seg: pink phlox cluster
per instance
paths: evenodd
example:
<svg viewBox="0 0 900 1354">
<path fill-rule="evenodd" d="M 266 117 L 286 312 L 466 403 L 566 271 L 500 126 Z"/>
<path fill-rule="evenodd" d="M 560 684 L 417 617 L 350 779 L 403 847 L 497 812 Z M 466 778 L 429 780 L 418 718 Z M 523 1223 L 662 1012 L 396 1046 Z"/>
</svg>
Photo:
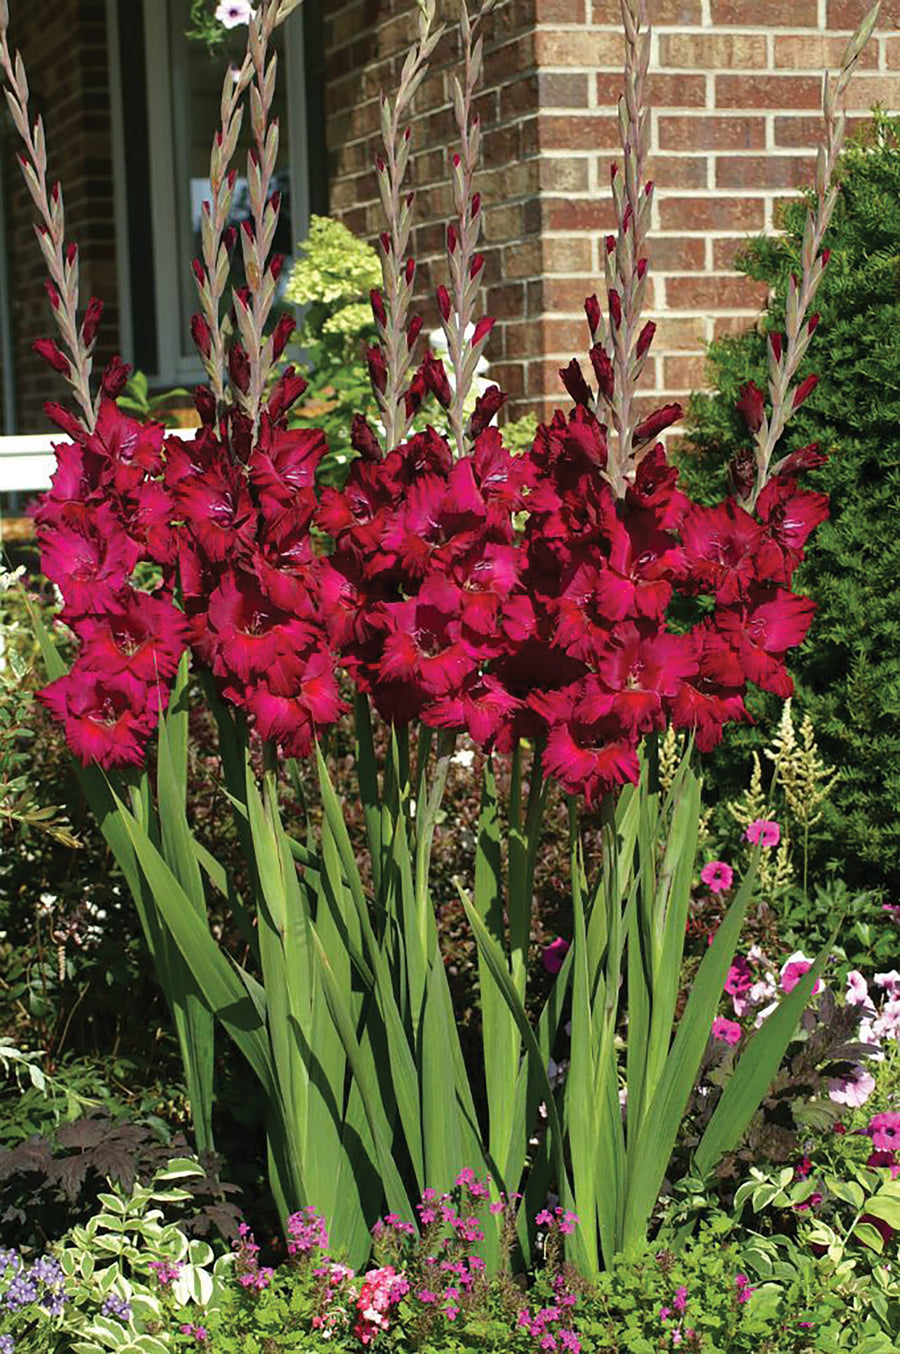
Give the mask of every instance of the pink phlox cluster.
<svg viewBox="0 0 900 1354">
<path fill-rule="evenodd" d="M 517 1321 L 518 1328 L 526 1330 L 534 1340 L 537 1348 L 550 1351 L 564 1350 L 571 1354 L 580 1354 L 581 1344 L 575 1332 L 564 1323 L 567 1318 L 567 1309 L 571 1304 L 563 1306 L 559 1301 L 538 1310 L 534 1315 L 528 1308 L 520 1309 Z"/>
<path fill-rule="evenodd" d="M 751 1286 L 749 1278 L 746 1274 L 741 1273 L 735 1276 L 735 1282 L 736 1292 L 735 1297 L 738 1305 L 742 1305 L 749 1302 L 755 1289 Z"/>
<path fill-rule="evenodd" d="M 258 1265 L 259 1247 L 249 1226 L 245 1223 L 241 1223 L 238 1228 L 239 1236 L 232 1246 L 235 1251 L 235 1272 L 239 1283 L 244 1289 L 260 1291 L 268 1287 L 272 1280 L 274 1272 L 271 1267 Z"/>
<path fill-rule="evenodd" d="M 671 1300 L 671 1306 L 665 1305 L 659 1309 L 659 1320 L 666 1329 L 663 1335 L 663 1342 L 669 1342 L 674 1348 L 685 1344 L 692 1349 L 698 1347 L 698 1338 L 694 1329 L 684 1325 L 683 1319 L 688 1303 L 689 1294 L 686 1286 L 681 1285 L 676 1288 L 675 1293 Z M 669 1322 L 675 1323 L 669 1328 Z"/>
<path fill-rule="evenodd" d="M 162 1287 L 167 1287 L 178 1278 L 181 1270 L 181 1264 L 176 1261 L 149 1261 L 148 1267 L 154 1275 L 158 1284 Z"/>
<path fill-rule="evenodd" d="M 188 1323 L 182 1323 L 179 1327 L 179 1332 L 184 1335 L 192 1337 L 198 1345 L 202 1345 L 206 1343 L 209 1337 L 209 1333 L 205 1327 Z"/>
<path fill-rule="evenodd" d="M 287 1233 L 287 1248 L 289 1256 L 304 1255 L 316 1249 L 326 1251 L 329 1244 L 329 1237 L 324 1220 L 313 1206 L 309 1206 L 289 1216 L 286 1223 Z"/>
<path fill-rule="evenodd" d="M 545 1208 L 535 1216 L 535 1222 L 539 1227 L 543 1226 L 549 1229 L 556 1227 L 562 1234 L 567 1235 L 573 1233 L 579 1222 L 579 1217 L 573 1212 L 558 1206 L 553 1210 Z"/>
<path fill-rule="evenodd" d="M 389 1328 L 391 1309 L 396 1306 L 409 1290 L 409 1284 L 406 1278 L 396 1272 L 391 1265 L 368 1271 L 364 1277 L 356 1304 L 357 1320 L 353 1331 L 364 1346 L 370 1344 L 379 1333 Z"/>
</svg>

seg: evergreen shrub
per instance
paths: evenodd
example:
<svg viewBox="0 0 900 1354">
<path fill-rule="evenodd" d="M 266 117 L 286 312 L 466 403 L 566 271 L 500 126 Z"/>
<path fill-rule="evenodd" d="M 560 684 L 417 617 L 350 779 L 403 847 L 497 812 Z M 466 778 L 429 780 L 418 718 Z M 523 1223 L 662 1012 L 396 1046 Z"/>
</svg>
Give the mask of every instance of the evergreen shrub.
<svg viewBox="0 0 900 1354">
<path fill-rule="evenodd" d="M 900 384 L 900 121 L 877 113 L 865 137 L 844 152 L 839 171 L 839 197 L 825 243 L 832 253 L 815 301 L 821 315 L 822 339 L 814 337 L 798 378 L 817 372 L 820 383 L 789 424 L 783 452 L 817 441 L 829 460 L 804 483 L 830 496 L 831 518 L 817 532 L 797 577 L 797 588 L 815 599 L 818 609 L 810 634 L 794 661 L 797 712 L 810 715 L 825 758 L 841 773 L 818 830 L 813 859 L 820 869 L 835 856 L 846 882 L 896 893 L 900 884 Z M 681 455 L 682 473 L 694 494 L 711 503 L 721 495 L 728 457 L 750 444 L 749 434 L 735 403 L 748 379 L 765 391 L 767 333 L 783 329 L 789 274 L 798 272 L 807 201 L 799 198 L 784 209 L 782 236 L 752 240 L 738 262 L 740 271 L 771 286 L 770 301 L 756 329 L 717 340 L 709 348 L 711 394 L 694 394 L 687 419 L 688 446 Z M 707 762 L 713 797 L 732 795 L 745 775 L 751 749 L 760 749 L 779 718 L 780 704 L 776 697 L 761 697 L 755 704 L 756 728 L 733 733 L 724 751 Z"/>
</svg>

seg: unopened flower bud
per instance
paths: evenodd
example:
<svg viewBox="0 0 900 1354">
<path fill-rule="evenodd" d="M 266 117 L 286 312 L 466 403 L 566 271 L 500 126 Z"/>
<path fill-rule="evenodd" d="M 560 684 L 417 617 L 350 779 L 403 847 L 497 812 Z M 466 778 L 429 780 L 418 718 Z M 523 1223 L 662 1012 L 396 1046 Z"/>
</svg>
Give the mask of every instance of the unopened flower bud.
<svg viewBox="0 0 900 1354">
<path fill-rule="evenodd" d="M 768 336 L 772 352 L 776 361 L 780 362 L 782 356 L 783 346 L 783 337 L 781 333 L 773 331 Z"/>
<path fill-rule="evenodd" d="M 384 328 L 387 323 L 387 318 L 382 293 L 378 288 L 372 288 L 369 293 L 372 310 L 377 324 Z"/>
<path fill-rule="evenodd" d="M 818 384 L 818 376 L 814 374 L 810 374 L 797 386 L 793 394 L 793 409 L 797 409 L 812 393 Z"/>
<path fill-rule="evenodd" d="M 192 338 L 196 347 L 203 358 L 207 359 L 211 356 L 212 336 L 209 325 L 203 316 L 195 313 L 191 318 L 190 327 Z"/>
<path fill-rule="evenodd" d="M 407 330 L 407 347 L 410 352 L 412 350 L 418 338 L 422 328 L 423 321 L 421 316 L 414 316 L 410 321 Z"/>
<path fill-rule="evenodd" d="M 635 352 L 639 360 L 648 350 L 652 342 L 656 329 L 656 324 L 652 321 L 647 321 L 641 330 L 637 340 Z"/>
<path fill-rule="evenodd" d="M 444 321 L 449 321 L 451 313 L 451 299 L 447 288 L 441 284 L 436 288 L 436 297 L 440 313 Z"/>
<path fill-rule="evenodd" d="M 447 227 L 447 246 L 448 250 L 451 255 L 455 252 L 458 241 L 458 236 L 455 224 L 451 222 Z"/>
<path fill-rule="evenodd" d="M 622 319 L 622 313 L 621 300 L 618 291 L 614 288 L 608 290 L 608 297 L 609 311 L 612 322 L 617 328 L 621 325 Z"/>
<path fill-rule="evenodd" d="M 283 269 L 285 257 L 282 253 L 274 253 L 269 262 L 268 268 L 273 281 L 277 282 Z"/>
<path fill-rule="evenodd" d="M 246 394 L 249 389 L 250 381 L 250 367 L 248 355 L 242 345 L 236 341 L 228 353 L 228 364 L 230 379 L 237 390 Z"/>
<path fill-rule="evenodd" d="M 475 279 L 483 269 L 485 264 L 485 257 L 480 253 L 476 253 L 472 260 L 470 267 L 470 278 Z"/>
<path fill-rule="evenodd" d="M 120 395 L 126 384 L 132 368 L 122 360 L 118 355 L 114 355 L 106 366 L 101 378 L 101 390 L 111 399 L 115 399 Z"/>
<path fill-rule="evenodd" d="M 103 301 L 96 297 L 91 297 L 85 310 L 81 330 L 83 343 L 89 348 L 94 341 L 98 330 L 104 307 Z"/>
<path fill-rule="evenodd" d="M 647 273 L 648 265 L 648 258 L 642 258 L 637 261 L 636 270 L 638 280 L 642 280 Z"/>
<path fill-rule="evenodd" d="M 61 299 L 60 294 L 54 283 L 50 279 L 46 279 L 44 285 L 51 305 L 54 310 L 58 310 L 61 303 Z"/>
<path fill-rule="evenodd" d="M 290 314 L 284 313 L 278 320 L 272 333 L 272 347 L 273 358 L 276 362 L 280 358 L 295 329 L 295 321 Z"/>
<path fill-rule="evenodd" d="M 414 279 L 416 266 L 414 258 L 407 258 L 405 266 L 405 277 L 407 285 L 411 285 Z"/>
<path fill-rule="evenodd" d="M 53 370 L 67 377 L 71 374 L 71 366 L 69 361 L 55 342 L 50 339 L 39 339 L 34 341 L 33 348 Z"/>
<path fill-rule="evenodd" d="M 195 258 L 191 264 L 192 271 L 198 283 L 202 286 L 206 283 L 206 271 L 204 265 L 199 259 Z"/>
<path fill-rule="evenodd" d="M 69 266 L 74 266 L 78 255 L 78 246 L 72 243 L 67 246 L 65 255 L 66 261 Z"/>
<path fill-rule="evenodd" d="M 472 339 L 472 346 L 474 347 L 489 336 L 495 324 L 494 318 L 490 317 L 483 317 L 476 322 Z"/>
<path fill-rule="evenodd" d="M 601 314 L 599 303 L 597 296 L 595 294 L 585 299 L 584 307 L 592 339 L 594 338 L 600 326 Z"/>
</svg>

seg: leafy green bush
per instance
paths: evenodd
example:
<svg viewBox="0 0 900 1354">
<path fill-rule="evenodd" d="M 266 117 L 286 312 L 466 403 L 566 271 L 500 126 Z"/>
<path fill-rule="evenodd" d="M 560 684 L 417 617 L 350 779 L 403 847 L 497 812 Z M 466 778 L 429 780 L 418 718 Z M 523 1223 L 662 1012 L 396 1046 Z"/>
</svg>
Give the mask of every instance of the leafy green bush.
<svg viewBox="0 0 900 1354">
<path fill-rule="evenodd" d="M 850 146 L 841 159 L 839 197 L 826 242 L 832 254 L 816 299 L 826 339 L 814 338 L 799 375 L 817 372 L 820 383 L 789 425 L 785 451 L 816 441 L 830 455 L 827 464 L 807 476 L 808 487 L 829 493 L 832 518 L 819 529 L 797 578 L 797 589 L 814 597 L 818 608 L 810 636 L 794 660 L 798 707 L 810 716 L 826 760 L 836 765 L 841 774 L 811 844 L 813 862 L 820 868 L 835 853 L 847 883 L 896 891 L 900 885 L 900 593 L 900 540 L 896 520 L 900 473 L 900 122 L 878 115 L 869 144 Z M 766 388 L 766 334 L 783 328 L 788 277 L 798 268 L 807 203 L 800 199 L 785 210 L 783 237 L 753 240 L 739 264 L 742 271 L 772 287 L 772 298 L 758 329 L 714 342 L 709 350 L 712 394 L 692 397 L 687 432 L 694 453 L 682 455 L 683 472 L 693 491 L 710 500 L 724 488 L 722 468 L 731 455 L 748 444 L 748 434 L 734 405 L 746 380 Z M 744 762 L 734 751 L 761 747 L 761 737 L 753 730 L 742 730 L 707 768 L 719 795 L 733 798 Z M 765 731 L 778 721 L 777 699 L 763 697 L 754 708 Z"/>
</svg>

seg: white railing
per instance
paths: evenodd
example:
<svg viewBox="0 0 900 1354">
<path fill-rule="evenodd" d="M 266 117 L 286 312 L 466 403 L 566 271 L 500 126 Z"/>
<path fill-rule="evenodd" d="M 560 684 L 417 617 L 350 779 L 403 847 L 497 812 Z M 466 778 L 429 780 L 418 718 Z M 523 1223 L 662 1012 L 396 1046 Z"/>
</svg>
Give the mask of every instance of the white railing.
<svg viewBox="0 0 900 1354">
<path fill-rule="evenodd" d="M 53 446 L 66 441 L 65 435 L 61 433 L 0 437 L 0 493 L 7 494 L 35 493 L 48 489 L 51 483 L 51 477 L 56 467 L 56 459 Z M 167 429 L 167 436 L 172 435 L 192 440 L 197 430 L 193 428 Z"/>
</svg>

